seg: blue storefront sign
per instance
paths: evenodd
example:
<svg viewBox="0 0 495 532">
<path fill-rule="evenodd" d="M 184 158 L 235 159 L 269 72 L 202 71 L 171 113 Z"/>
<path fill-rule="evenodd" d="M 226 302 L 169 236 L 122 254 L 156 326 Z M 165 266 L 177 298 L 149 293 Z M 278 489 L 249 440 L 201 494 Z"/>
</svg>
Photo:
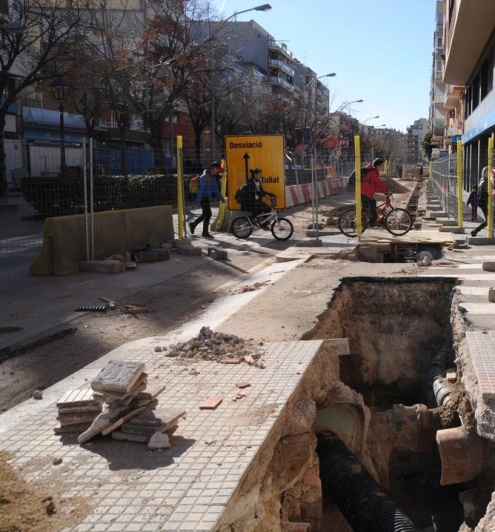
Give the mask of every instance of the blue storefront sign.
<svg viewBox="0 0 495 532">
<path fill-rule="evenodd" d="M 452 145 L 456 145 L 458 141 L 461 141 L 462 139 L 462 135 L 454 135 L 451 140 L 452 144 Z"/>
</svg>

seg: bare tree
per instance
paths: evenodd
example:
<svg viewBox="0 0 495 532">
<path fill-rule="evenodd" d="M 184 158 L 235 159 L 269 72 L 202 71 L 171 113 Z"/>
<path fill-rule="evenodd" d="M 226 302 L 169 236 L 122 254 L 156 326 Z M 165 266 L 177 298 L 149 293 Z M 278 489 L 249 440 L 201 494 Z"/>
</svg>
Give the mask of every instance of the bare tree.
<svg viewBox="0 0 495 532">
<path fill-rule="evenodd" d="M 0 57 L 0 133 L 0 193 L 5 193 L 6 183 L 5 152 L 3 138 L 3 132 L 9 107 L 22 95 L 39 84 L 51 82 L 56 71 L 57 61 L 60 55 L 69 55 L 73 37 L 79 30 L 81 11 L 78 0 L 73 1 L 70 9 L 66 9 L 66 2 L 45 2 L 41 0 L 19 0 L 9 4 L 9 10 L 0 17 L 1 48 Z"/>
</svg>

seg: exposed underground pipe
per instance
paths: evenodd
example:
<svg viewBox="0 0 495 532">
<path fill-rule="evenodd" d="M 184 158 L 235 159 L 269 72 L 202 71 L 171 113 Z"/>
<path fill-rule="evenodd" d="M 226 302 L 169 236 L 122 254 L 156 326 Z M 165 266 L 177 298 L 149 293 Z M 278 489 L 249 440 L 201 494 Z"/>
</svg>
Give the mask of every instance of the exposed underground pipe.
<svg viewBox="0 0 495 532">
<path fill-rule="evenodd" d="M 443 486 L 466 482 L 474 479 L 482 472 L 487 448 L 487 441 L 482 438 L 475 433 L 469 433 L 462 427 L 455 427 L 436 431 L 436 440 L 439 451 L 441 463 L 441 478 L 439 483 Z M 455 385 L 444 378 L 452 345 L 451 340 L 447 339 L 442 347 L 433 359 L 429 369 L 427 381 L 431 391 L 438 406 L 450 406 L 451 395 L 455 390 Z M 462 423 L 462 415 L 458 415 Z"/>
<path fill-rule="evenodd" d="M 417 532 L 418 528 L 409 519 L 386 495 L 371 475 L 339 438 L 329 431 L 321 431 L 316 433 L 318 441 L 317 448 L 320 464 L 320 476 L 324 492 L 330 496 L 355 532 Z"/>
</svg>

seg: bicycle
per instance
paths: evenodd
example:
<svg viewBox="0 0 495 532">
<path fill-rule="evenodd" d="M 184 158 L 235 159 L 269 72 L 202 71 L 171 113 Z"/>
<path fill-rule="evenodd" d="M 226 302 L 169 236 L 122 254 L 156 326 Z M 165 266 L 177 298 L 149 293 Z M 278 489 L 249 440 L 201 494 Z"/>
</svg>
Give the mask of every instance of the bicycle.
<svg viewBox="0 0 495 532">
<path fill-rule="evenodd" d="M 391 199 L 392 193 L 385 194 L 385 201 L 377 205 L 377 214 L 376 223 L 379 225 L 384 225 L 388 232 L 395 236 L 401 236 L 407 233 L 412 227 L 413 222 L 411 214 L 405 209 L 392 207 Z M 356 208 L 345 210 L 339 217 L 338 222 L 339 230 L 345 235 L 349 237 L 353 237 L 357 236 L 357 221 Z M 369 226 L 370 210 L 368 209 L 361 212 L 362 232 Z"/>
<path fill-rule="evenodd" d="M 275 209 L 276 205 L 276 198 L 271 197 L 271 211 L 266 213 L 255 216 L 251 215 L 239 217 L 233 220 L 231 227 L 231 231 L 237 238 L 246 239 L 256 230 L 271 223 L 270 230 L 275 239 L 283 241 L 288 240 L 292 235 L 294 230 L 292 222 L 286 218 L 280 217 Z"/>
</svg>

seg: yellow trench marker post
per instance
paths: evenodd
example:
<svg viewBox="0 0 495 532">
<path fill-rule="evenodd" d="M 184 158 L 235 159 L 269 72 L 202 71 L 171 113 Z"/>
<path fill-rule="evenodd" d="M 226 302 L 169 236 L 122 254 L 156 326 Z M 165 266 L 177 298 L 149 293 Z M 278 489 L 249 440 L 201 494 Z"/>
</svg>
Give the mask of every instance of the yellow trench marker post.
<svg viewBox="0 0 495 532">
<path fill-rule="evenodd" d="M 492 194 L 493 188 L 492 183 L 491 174 L 493 167 L 494 136 L 492 135 L 488 140 L 488 182 L 487 184 L 489 200 L 488 203 L 488 218 L 487 235 L 489 238 L 493 238 L 493 207 Z"/>
<path fill-rule="evenodd" d="M 227 180 L 228 178 L 227 169 L 225 169 L 222 175 L 221 184 L 221 189 L 220 191 L 222 195 L 226 200 L 226 203 L 220 202 L 219 207 L 219 212 L 215 227 L 215 231 L 221 231 L 224 220 L 227 207 L 228 198 L 226 198 L 227 186 Z M 228 228 L 227 231 L 228 233 Z"/>
<path fill-rule="evenodd" d="M 457 187 L 458 209 L 458 225 L 461 229 L 463 226 L 463 176 L 463 154 L 462 141 L 458 140 L 457 143 Z"/>
<path fill-rule="evenodd" d="M 357 234 L 358 238 L 360 238 L 362 234 L 363 229 L 362 224 L 362 218 L 361 214 L 362 210 L 361 197 L 361 163 L 360 140 L 360 136 L 356 135 L 354 138 L 355 160 L 355 186 L 356 208 Z"/>
<path fill-rule="evenodd" d="M 183 151 L 182 136 L 177 136 L 177 191 L 178 199 L 177 197 L 178 213 L 178 234 L 179 238 L 184 238 L 184 192 L 183 169 L 182 159 Z"/>
</svg>

